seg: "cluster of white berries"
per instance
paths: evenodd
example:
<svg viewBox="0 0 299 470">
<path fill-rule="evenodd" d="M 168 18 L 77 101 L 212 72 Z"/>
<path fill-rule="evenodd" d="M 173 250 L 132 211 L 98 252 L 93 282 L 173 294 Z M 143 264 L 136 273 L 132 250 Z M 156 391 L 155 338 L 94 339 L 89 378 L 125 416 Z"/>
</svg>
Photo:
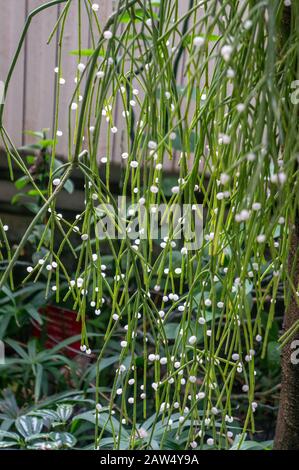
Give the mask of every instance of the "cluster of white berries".
<svg viewBox="0 0 299 470">
<path fill-rule="evenodd" d="M 219 133 L 218 139 L 218 143 L 221 144 L 225 145 L 229 145 L 231 141 L 231 136 L 227 134 L 223 133 Z"/>
<path fill-rule="evenodd" d="M 91 350 L 90 348 L 86 348 L 88 347 L 84 344 L 83 343 L 80 347 L 81 352 L 85 352 L 88 356 L 89 355 L 91 354 Z"/>
<path fill-rule="evenodd" d="M 270 179 L 272 183 L 276 184 L 280 184 L 283 185 L 286 181 L 287 177 L 285 173 L 281 171 L 276 174 L 276 173 L 271 175 Z"/>
<path fill-rule="evenodd" d="M 155 353 L 150 353 L 147 359 L 152 366 L 161 365 L 170 370 L 174 369 L 175 373 L 165 380 L 172 385 L 175 381 L 174 376 L 179 376 L 180 385 L 189 386 L 193 391 L 199 380 L 194 369 L 187 376 L 183 377 L 184 357 L 175 358 L 171 357 L 171 366 L 169 357 Z M 145 204 L 146 198 L 159 193 L 161 172 L 163 165 L 157 151 L 159 144 L 154 140 L 149 140 L 147 144 L 155 172 L 153 180 L 142 197 L 138 196 L 140 205 Z M 188 302 L 183 303 L 178 294 L 170 293 L 166 290 L 162 298 L 163 303 L 157 311 L 159 323 L 168 318 L 168 311 L 164 304 L 170 301 L 177 302 L 180 305 L 171 305 L 171 310 L 176 308 L 180 312 L 184 312 L 189 306 Z M 208 336 L 212 336 L 212 331 L 207 329 L 210 307 L 217 305 L 218 309 L 223 309 L 224 305 L 222 301 L 217 302 L 210 293 L 212 299 L 204 298 L 203 302 L 205 307 L 197 320 L 198 324 L 205 327 L 198 327 L 201 331 L 204 330 Z M 257 215 L 256 213 L 262 209 L 261 202 L 256 201 L 251 204 L 248 200 L 244 209 L 238 208 L 238 212 L 234 211 L 234 218 L 237 223 L 245 222 Z M 232 176 L 224 172 L 218 176 L 217 184 L 220 190 L 216 194 L 216 199 L 220 201 L 231 196 L 228 186 Z M 220 55 L 227 64 L 227 78 L 235 77 L 235 70 L 230 66 L 234 47 L 230 44 L 224 44 L 220 50 Z M 232 352 L 231 359 L 238 372 L 242 373 L 246 362 L 250 362 L 255 354 L 255 350 L 250 349 L 243 359 L 238 352 Z M 128 152 L 124 152 L 120 155 L 123 161 L 127 161 L 133 177 L 138 176 L 141 162 L 136 155 L 132 155 Z M 135 88 L 131 90 L 132 95 L 128 96 L 129 109 L 124 109 L 122 115 L 126 119 L 139 102 L 139 90 Z M 117 134 L 118 128 L 112 123 L 112 107 L 109 103 L 103 108 L 102 113 L 109 125 L 108 127 L 112 134 Z M 287 177 L 284 171 L 280 170 L 265 179 L 266 183 L 281 185 L 285 183 Z M 203 419 L 204 426 L 211 426 L 215 417 L 221 411 L 214 405 Z M 199 364 L 203 364 L 203 356 L 199 356 L 196 346 L 200 339 L 195 335 L 188 336 L 187 341 L 190 346 L 194 346 L 194 351 L 189 351 L 196 355 Z M 230 145 L 233 136 L 229 134 L 232 127 L 228 126 L 227 131 L 218 134 L 218 143 L 222 145 Z M 128 325 L 122 326 L 126 336 L 119 343 L 122 349 L 127 349 L 134 336 L 133 332 L 129 338 Z M 206 39 L 199 35 L 193 38 L 193 46 L 197 51 L 204 47 Z M 164 268 L 164 275 L 179 276 L 183 273 L 181 267 Z M 185 181 L 181 179 L 170 189 L 173 195 L 180 194 Z M 160 245 L 162 249 L 167 247 L 176 248 L 176 243 L 165 236 Z M 71 281 L 71 287 L 76 287 L 80 289 L 84 286 L 84 279 L 80 277 Z M 240 278 L 236 278 L 232 287 L 232 292 L 237 293 L 243 279 L 240 273 Z M 155 381 L 150 384 L 155 394 L 163 383 L 156 377 Z M 243 113 L 246 109 L 246 103 L 239 102 L 234 106 L 238 113 Z M 100 315 L 99 301 L 92 300 L 89 305 L 95 309 L 95 315 Z M 252 266 L 253 271 L 248 271 L 248 277 L 255 277 L 259 266 L 254 262 Z M 110 41 L 113 37 L 113 32 L 106 29 L 103 33 L 104 40 Z M 198 444 L 196 439 L 202 435 L 200 430 L 192 439 L 190 446 L 195 449 Z M 253 151 L 244 156 L 248 162 L 254 162 L 257 157 Z M 262 244 L 266 241 L 265 233 L 259 233 L 256 237 L 257 243 Z M 125 278 L 125 274 L 120 273 L 113 276 L 116 283 L 121 282 Z M 111 315 L 115 322 L 122 322 L 122 316 L 119 312 Z M 249 30 L 252 26 L 252 21 L 248 19 L 243 22 L 244 30 Z M 171 92 L 166 90 L 163 96 L 170 107 Z M 82 241 L 87 241 L 89 237 L 88 233 L 82 233 L 77 226 L 75 231 L 80 232 Z M 204 236 L 207 242 L 213 241 L 215 235 L 212 231 Z M 83 73 L 87 65 L 80 62 L 77 67 L 79 73 Z M 205 442 L 209 446 L 215 445 L 215 440 L 211 437 L 205 438 Z M 87 354 L 91 354 L 91 350 L 83 344 L 79 349 Z M 122 363 L 116 373 L 124 373 L 128 368 Z M 205 398 L 205 392 L 201 391 L 196 394 L 196 399 L 201 400 Z M 99 69 L 95 76 L 101 79 L 105 77 L 105 72 Z M 137 251 L 141 239 L 135 239 L 132 248 Z M 124 393 L 123 387 L 118 387 L 115 392 L 118 397 Z M 171 408 L 169 403 L 161 403 L 161 411 Z M 137 399 L 130 395 L 127 399 L 129 404 L 133 405 Z M 147 433 L 140 428 L 136 436 L 146 437 Z M 154 291 L 158 293 L 163 289 L 163 285 L 154 285 Z M 91 7 L 94 12 L 99 12 L 99 4 L 93 3 Z M 47 265 L 48 270 L 57 268 L 57 263 L 53 262 Z M 241 388 L 244 393 L 249 392 L 249 386 L 246 382 Z M 56 188 L 61 182 L 60 178 L 55 178 L 52 183 Z M 187 256 L 189 250 L 184 246 L 181 250 L 182 256 Z M 169 132 L 169 139 L 173 141 L 176 137 L 176 132 Z M 78 109 L 79 103 L 75 102 L 70 105 L 73 111 Z M 214 364 L 219 364 L 219 359 L 206 357 Z M 122 84 L 119 89 L 119 93 L 126 94 L 126 89 Z M 257 343 L 262 342 L 262 336 L 258 333 L 255 338 Z M 234 418 L 227 415 L 224 420 L 230 424 Z M 257 407 L 257 402 L 252 402 L 251 407 L 254 413 Z M 106 266 L 101 265 L 101 274 L 104 278 Z M 130 386 L 134 385 L 135 379 L 131 378 L 127 381 Z M 102 157 L 100 161 L 105 165 L 108 161 L 107 157 Z M 59 84 L 64 85 L 66 80 L 59 76 Z M 186 337 L 186 330 L 181 329 L 179 335 Z M 145 399 L 146 395 L 142 387 L 140 398 Z M 148 19 L 146 23 L 147 27 L 152 27 L 152 20 Z M 92 262 L 96 262 L 98 258 L 96 254 L 92 254 Z M 98 196 L 95 192 L 92 196 L 93 201 L 98 201 Z M 189 411 L 188 406 L 180 412 L 186 415 Z M 95 126 L 89 126 L 90 133 L 95 133 Z M 135 186 L 132 193 L 137 194 L 141 191 Z M 173 404 L 176 410 L 181 406 L 178 401 Z M 179 420 L 181 424 L 186 420 L 186 416 L 181 416 Z M 214 282 L 220 282 L 220 276 L 214 276 Z M 212 389 L 217 387 L 217 383 L 213 383 L 208 385 Z M 229 430 L 226 434 L 230 439 L 234 434 Z M 33 272 L 34 268 L 30 266 L 26 269 L 29 273 Z M 57 130 L 57 137 L 63 136 L 62 131 Z M 240 318 L 236 316 L 235 322 L 240 326 Z M 291 5 L 291 0 L 284 0 L 285 5 Z M 143 124 L 141 120 L 138 124 L 141 133 Z M 103 408 L 98 403 L 95 408 L 99 411 Z M 146 64 L 146 71 L 150 70 L 151 64 Z M 200 99 L 205 100 L 207 96 L 203 93 Z M 284 224 L 284 218 L 280 218 L 279 224 Z M 129 216 L 134 215 L 134 210 L 128 212 Z M 228 268 L 223 268 L 223 273 L 227 274 Z M 138 312 L 136 316 L 139 320 L 142 315 Z M 108 63 L 113 64 L 113 59 L 109 58 Z M 171 418 L 167 425 L 172 426 Z M 4 231 L 8 230 L 8 226 L 4 226 Z M 38 264 L 45 263 L 41 259 Z M 59 73 L 58 67 L 54 73 Z M 193 399 L 190 394 L 187 399 Z M 126 424 L 126 418 L 121 421 Z M 80 102 L 83 97 L 78 97 Z M 216 172 L 217 168 L 211 170 Z M 150 296 L 149 292 L 144 294 Z M 232 42 L 229 37 L 228 42 Z"/>
</svg>

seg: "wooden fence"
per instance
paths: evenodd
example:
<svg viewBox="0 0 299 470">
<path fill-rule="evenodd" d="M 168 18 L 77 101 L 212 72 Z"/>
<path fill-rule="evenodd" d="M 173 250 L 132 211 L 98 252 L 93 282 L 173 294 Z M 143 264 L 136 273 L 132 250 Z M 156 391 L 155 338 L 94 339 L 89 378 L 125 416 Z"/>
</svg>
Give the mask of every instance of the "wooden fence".
<svg viewBox="0 0 299 470">
<path fill-rule="evenodd" d="M 25 131 L 32 130 L 39 130 L 46 128 L 53 129 L 55 104 L 55 87 L 56 77 L 54 71 L 57 64 L 58 38 L 58 30 L 51 43 L 47 45 L 48 38 L 59 16 L 62 6 L 57 5 L 38 14 L 32 21 L 25 43 L 18 60 L 17 67 L 6 98 L 4 122 L 10 136 L 17 147 L 31 143 L 33 139 L 30 135 L 26 135 Z M 77 72 L 78 58 L 69 52 L 78 49 L 78 33 L 77 28 L 78 0 L 73 0 L 66 23 L 63 41 L 62 73 L 66 82 L 65 86 L 60 87 L 60 102 L 59 129 L 64 133 L 59 139 L 57 150 L 60 155 L 67 155 L 67 143 L 68 109 L 74 88 L 74 78 Z M 15 51 L 28 14 L 47 0 L 0 0 L 0 81 L 5 81 L 8 69 Z M 121 148 L 121 131 L 124 119 L 119 111 L 116 102 L 114 121 L 120 132 L 114 136 L 111 145 L 112 153 L 111 160 L 120 161 Z M 99 0 L 100 9 L 99 14 L 100 23 L 104 25 L 107 19 L 117 4 L 115 0 Z M 87 12 L 82 7 L 82 44 L 84 48 L 91 48 L 91 38 Z M 180 8 L 183 12 L 188 4 L 188 0 L 181 0 Z M 101 154 L 105 156 L 105 138 L 99 150 Z M 183 76 L 179 69 L 179 83 L 182 83 Z M 175 163 L 169 161 L 169 171 Z M 180 66 L 181 72 L 184 65 L 184 57 Z"/>
<path fill-rule="evenodd" d="M 47 42 L 50 34 L 62 10 L 62 5 L 57 5 L 40 13 L 33 19 L 18 60 L 14 75 L 5 101 L 4 124 L 13 142 L 17 148 L 34 142 L 33 137 L 25 132 L 31 130 L 37 131 L 46 128 L 50 129 L 49 136 L 53 132 L 55 109 L 55 91 L 56 75 L 54 70 L 57 65 L 59 29 L 48 46 Z M 68 123 L 68 111 L 75 85 L 74 78 L 77 72 L 78 57 L 69 52 L 78 49 L 78 32 L 77 28 L 78 12 L 78 2 L 84 0 L 73 0 L 66 23 L 63 39 L 62 73 L 66 82 L 64 86 L 60 87 L 59 128 L 64 134 L 58 139 L 57 153 L 63 157 L 67 155 Z M 48 0 L 0 0 L 0 82 L 4 82 L 27 18 L 29 13 L 39 6 L 43 4 Z M 9 182 L 6 158 L 0 143 L 0 213 L 12 218 L 11 224 L 16 226 L 23 222 L 17 218 L 23 214 L 15 207 L 11 206 L 10 201 L 16 190 L 13 184 Z M 114 113 L 114 123 L 120 132 L 112 136 L 110 147 L 112 154 L 110 158 L 115 168 L 113 174 L 116 179 L 119 173 L 117 168 L 121 160 L 120 154 L 128 149 L 122 148 L 124 120 L 119 106 L 116 102 Z M 99 0 L 100 9 L 98 14 L 100 22 L 103 26 L 107 19 L 116 7 L 119 0 Z M 82 7 L 82 48 L 91 48 L 91 37 L 88 16 Z M 68 207 L 66 199 L 60 201 L 62 210 L 79 210 L 83 197 L 80 189 L 76 197 L 72 196 L 72 207 Z M 182 56 L 178 70 L 178 84 L 183 85 L 185 57 Z M 106 139 L 102 139 L 99 148 L 99 157 L 104 156 L 106 151 Z M 168 171 L 172 171 L 177 164 L 175 158 L 168 161 L 165 166 Z M 186 11 L 189 0 L 180 0 L 180 12 Z M 22 232 L 24 227 L 19 227 L 18 232 Z"/>
<path fill-rule="evenodd" d="M 48 38 L 60 14 L 61 6 L 57 5 L 40 13 L 33 19 L 23 48 L 20 55 L 14 77 L 9 89 L 5 107 L 5 125 L 14 143 L 18 146 L 33 142 L 31 137 L 23 133 L 27 130 L 40 130 L 44 128 L 53 129 L 55 102 L 55 76 L 54 69 L 57 63 L 58 35 L 57 33 L 49 45 L 47 45 Z M 4 81 L 28 14 L 37 7 L 43 4 L 46 0 L 0 0 L 0 80 Z M 59 125 L 64 134 L 59 140 L 58 150 L 62 155 L 66 154 L 67 142 L 67 118 L 68 108 L 73 90 L 78 58 L 69 54 L 69 52 L 78 48 L 77 16 L 78 12 L 77 5 L 78 0 L 76 0 L 71 4 L 70 14 L 66 23 L 63 41 L 64 46 L 63 63 L 63 75 L 67 84 L 61 88 L 61 112 Z M 99 15 L 103 24 L 111 13 L 114 2 L 110 0 L 100 0 L 100 10 Z M 83 10 L 82 25 L 82 42 L 85 48 L 90 47 L 90 37 L 87 14 Z"/>
</svg>

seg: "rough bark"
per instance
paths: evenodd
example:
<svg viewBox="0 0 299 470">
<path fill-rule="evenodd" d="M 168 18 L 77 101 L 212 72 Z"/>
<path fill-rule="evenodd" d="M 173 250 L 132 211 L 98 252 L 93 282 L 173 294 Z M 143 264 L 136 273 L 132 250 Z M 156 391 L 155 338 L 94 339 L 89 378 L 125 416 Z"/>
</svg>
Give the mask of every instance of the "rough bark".
<svg viewBox="0 0 299 470">
<path fill-rule="evenodd" d="M 291 356 L 294 351 L 292 348 L 292 342 L 299 339 L 299 333 L 292 338 L 292 339 L 283 349 L 282 353 L 281 364 L 282 369 L 281 388 L 280 402 L 275 435 L 274 448 L 278 450 L 299 450 L 299 363 L 293 363 Z M 289 254 L 289 271 L 291 275 L 295 286 L 297 286 L 299 281 L 299 259 L 298 255 L 299 237 L 299 220 L 297 220 L 295 226 L 292 231 L 291 244 Z M 286 331 L 299 319 L 299 309 L 293 296 L 284 317 L 283 330 Z"/>
<path fill-rule="evenodd" d="M 294 341 L 299 340 L 299 331 L 286 346 L 282 349 L 281 366 L 282 375 L 281 380 L 281 391 L 279 408 L 274 443 L 274 448 L 278 450 L 299 450 L 299 365 L 291 357 L 294 352 Z M 299 282 L 299 218 L 297 217 L 294 225 L 291 229 L 291 240 L 288 258 L 288 269 L 290 277 L 295 287 L 297 287 Z M 299 309 L 294 295 L 293 295 L 284 316 L 283 326 L 283 330 L 286 331 L 299 319 Z M 291 8 L 285 8 L 283 13 L 282 22 L 281 40 L 282 44 L 289 39 L 291 27 Z M 298 342 L 296 346 L 298 350 Z"/>
</svg>

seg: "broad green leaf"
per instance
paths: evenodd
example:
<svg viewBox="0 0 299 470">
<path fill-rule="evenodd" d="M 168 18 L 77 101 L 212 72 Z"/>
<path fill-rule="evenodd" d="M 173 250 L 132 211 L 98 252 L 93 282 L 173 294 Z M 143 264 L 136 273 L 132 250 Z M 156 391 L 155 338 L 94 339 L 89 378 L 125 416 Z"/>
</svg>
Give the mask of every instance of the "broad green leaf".
<svg viewBox="0 0 299 470">
<path fill-rule="evenodd" d="M 68 421 L 68 420 L 71 416 L 73 412 L 73 406 L 69 404 L 61 404 L 63 405 L 58 405 L 57 410 L 57 414 L 61 421 L 64 422 Z"/>
<path fill-rule="evenodd" d="M 115 417 L 111 416 L 106 412 L 102 412 L 98 414 L 98 424 L 99 428 L 104 428 L 107 432 L 111 434 L 118 433 L 121 426 L 119 422 Z M 95 424 L 96 420 L 95 412 L 87 411 L 89 412 L 82 413 L 74 417 L 73 420 L 84 420 Z M 124 439 L 129 439 L 129 435 L 127 431 L 122 426 L 122 435 Z"/>
<path fill-rule="evenodd" d="M 29 177 L 25 175 L 17 180 L 16 179 L 15 186 L 18 190 L 19 190 L 24 188 L 30 181 Z"/>
<path fill-rule="evenodd" d="M 18 431 L 24 438 L 26 438 L 35 434 L 40 434 L 41 431 L 43 426 L 43 420 L 36 417 L 32 417 L 27 415 L 24 415 L 18 418 L 17 417 L 15 424 Z"/>
<path fill-rule="evenodd" d="M 68 53 L 71 55 L 81 56 L 80 55 L 83 57 L 88 57 L 92 56 L 95 51 L 94 49 L 81 49 L 80 51 L 78 50 L 72 50 Z M 104 48 L 103 50 L 102 48 L 99 54 L 100 56 L 104 56 L 105 54 Z"/>
<path fill-rule="evenodd" d="M 180 327 L 181 326 L 177 323 L 169 323 L 165 324 L 164 328 L 166 336 L 169 339 L 174 339 L 177 337 Z"/>
<path fill-rule="evenodd" d="M 77 441 L 75 437 L 71 434 L 66 432 L 51 432 L 49 435 L 50 439 L 54 441 L 58 448 L 71 448 L 75 446 Z"/>
<path fill-rule="evenodd" d="M 267 362 L 270 369 L 271 369 L 279 367 L 280 363 L 280 345 L 276 341 L 272 341 L 268 343 L 267 348 Z"/>
</svg>

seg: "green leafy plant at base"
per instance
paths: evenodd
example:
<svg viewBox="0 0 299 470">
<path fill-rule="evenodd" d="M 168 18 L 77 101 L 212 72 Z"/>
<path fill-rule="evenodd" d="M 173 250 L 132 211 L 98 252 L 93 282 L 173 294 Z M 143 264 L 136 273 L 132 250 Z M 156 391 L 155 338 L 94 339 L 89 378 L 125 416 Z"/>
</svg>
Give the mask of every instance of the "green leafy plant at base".
<svg viewBox="0 0 299 470">
<path fill-rule="evenodd" d="M 299 5 L 276 0 L 253 1 L 215 0 L 190 1 L 184 12 L 179 9 L 179 1 L 118 1 L 114 12 L 103 26 L 97 6 L 90 1 L 56 0 L 43 4 L 30 14 L 6 80 L 6 93 L 32 18 L 45 9 L 61 3 L 61 14 L 50 38 L 58 31 L 59 37 L 56 88 L 56 107 L 48 185 L 45 193 L 36 184 L 4 127 L 2 104 L 0 110 L 0 130 L 13 177 L 12 161 L 20 168 L 40 198 L 41 205 L 16 249 L 11 249 L 4 224 L 0 222 L 1 250 L 9 262 L 0 279 L 1 290 L 13 282 L 13 269 L 34 228 L 47 215 L 47 222 L 37 250 L 42 256 L 29 270 L 25 281 L 37 280 L 47 270 L 47 293 L 55 292 L 56 302 L 70 301 L 82 324 L 81 351 L 92 354 L 88 328 L 91 306 L 95 316 L 102 315 L 104 303 L 109 307 L 104 336 L 98 339 L 95 390 L 95 409 L 80 416 L 95 428 L 94 448 L 169 448 L 168 434 L 180 448 L 244 449 L 247 435 L 255 433 L 255 415 L 259 406 L 255 364 L 259 357 L 277 363 L 277 344 L 271 345 L 270 334 L 276 315 L 276 300 L 283 297 L 286 309 L 292 297 L 299 300 L 298 289 L 287 266 L 290 241 L 298 207 L 298 105 L 292 98 L 291 83 L 295 80 L 299 37 L 298 33 Z M 156 204 L 188 204 L 194 211 L 201 201 L 205 214 L 202 246 L 188 251 L 187 241 L 176 237 L 176 230 L 186 222 L 182 219 L 159 244 L 151 239 L 147 225 L 136 241 L 128 237 L 132 212 L 128 211 L 123 217 L 111 211 L 117 207 L 117 197 L 111 191 L 112 134 L 118 134 L 113 112 L 117 105 L 123 117 L 120 193 L 149 215 Z M 74 8 L 78 9 L 78 51 L 78 69 L 73 71 L 76 81 L 69 109 L 67 161 L 56 169 L 56 139 L 59 134 L 60 90 L 64 85 L 63 70 L 64 31 Z M 76 168 L 85 178 L 85 208 L 73 221 L 66 220 L 56 211 L 56 200 Z M 110 388 L 108 405 L 103 403 L 101 364 L 109 359 L 110 344 L 117 341 L 119 346 L 117 363 Z M 120 239 L 99 240 L 97 228 L 108 221 L 122 233 Z M 92 46 L 88 52 L 82 41 L 82 10 L 89 14 Z M 281 25 L 285 8 L 292 10 L 289 35 L 284 39 Z M 176 183 L 170 187 L 164 177 L 170 161 L 176 170 Z M 64 255 L 73 255 L 75 274 L 64 264 Z M 184 87 L 178 85 L 178 68 L 183 58 Z M 245 396 L 243 411 L 240 415 L 236 393 Z M 100 142 L 106 142 L 106 155 L 99 160 Z M 283 339 L 287 340 L 297 331 L 298 321 Z M 101 261 L 107 250 L 112 258 L 107 266 Z M 3 439 L 19 443 L 18 437 L 3 435 Z M 61 278 L 69 287 L 62 297 Z M 70 241 L 73 234 L 77 235 L 77 245 Z M 32 431 L 40 433 L 40 423 Z M 267 449 L 272 443 L 259 444 Z"/>
<path fill-rule="evenodd" d="M 31 176 L 25 175 L 19 178 L 15 182 L 15 187 L 19 192 L 12 198 L 12 204 L 23 204 L 26 208 L 35 213 L 37 213 L 41 205 L 41 194 L 46 195 L 47 191 L 49 176 L 49 172 L 51 164 L 51 148 L 58 143 L 54 140 L 47 139 L 47 131 L 45 128 L 42 132 L 32 131 L 27 131 L 26 134 L 30 135 L 37 139 L 36 143 L 24 146 L 18 149 L 19 152 L 26 152 L 26 162 L 28 166 L 28 171 Z M 71 180 L 67 180 L 65 184 L 64 188 L 69 194 L 73 194 L 74 186 Z M 59 176 L 59 167 L 63 165 L 60 160 L 55 158 L 54 161 L 54 170 L 56 170 Z M 33 178 L 35 185 L 30 188 L 30 184 Z M 32 202 L 27 202 L 28 198 L 34 201 Z M 37 186 L 38 190 L 34 188 Z M 26 197 L 25 201 L 22 200 Z"/>
</svg>

